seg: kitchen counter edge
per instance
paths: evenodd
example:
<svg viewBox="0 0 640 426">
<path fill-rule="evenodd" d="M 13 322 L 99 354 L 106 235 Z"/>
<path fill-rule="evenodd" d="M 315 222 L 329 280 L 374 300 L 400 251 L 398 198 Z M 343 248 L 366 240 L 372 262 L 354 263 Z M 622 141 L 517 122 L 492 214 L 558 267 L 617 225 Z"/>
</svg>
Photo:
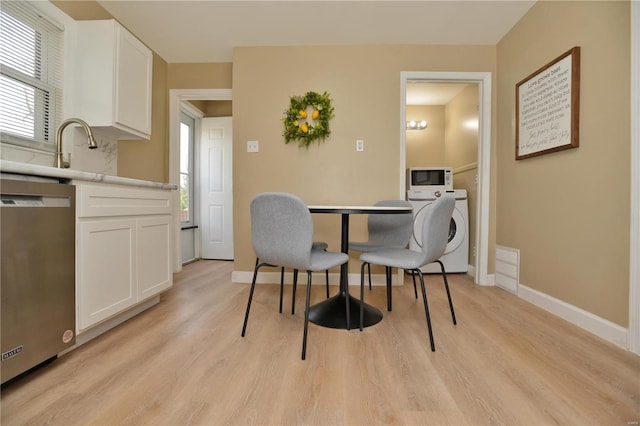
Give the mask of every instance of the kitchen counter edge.
<svg viewBox="0 0 640 426">
<path fill-rule="evenodd" d="M 78 180 L 107 183 L 112 184 L 129 186 L 173 190 L 177 190 L 177 185 L 173 184 L 135 179 L 82 171 L 70 169 L 58 169 L 58 168 L 4 160 L 0 160 L 0 171 L 4 173 L 11 173 L 36 176 L 50 177 L 69 180 Z"/>
</svg>

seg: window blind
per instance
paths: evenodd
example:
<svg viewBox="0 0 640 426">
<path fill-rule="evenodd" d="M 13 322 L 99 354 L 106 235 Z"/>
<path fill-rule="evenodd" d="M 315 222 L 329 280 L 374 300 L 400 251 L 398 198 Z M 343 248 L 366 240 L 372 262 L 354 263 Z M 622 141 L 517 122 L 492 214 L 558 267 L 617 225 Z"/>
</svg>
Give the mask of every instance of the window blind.
<svg viewBox="0 0 640 426">
<path fill-rule="evenodd" d="M 51 21 L 27 1 L 2 1 L 0 12 L 0 135 L 2 142 L 44 149 L 50 151 L 54 149 L 55 131 L 60 122 L 62 109 L 63 55 L 63 28 Z"/>
</svg>

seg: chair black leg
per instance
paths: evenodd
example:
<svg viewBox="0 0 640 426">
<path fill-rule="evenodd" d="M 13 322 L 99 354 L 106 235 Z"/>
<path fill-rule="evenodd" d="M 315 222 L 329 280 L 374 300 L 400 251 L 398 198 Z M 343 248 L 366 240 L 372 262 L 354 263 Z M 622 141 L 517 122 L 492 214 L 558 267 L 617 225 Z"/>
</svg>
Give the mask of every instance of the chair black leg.
<svg viewBox="0 0 640 426">
<path fill-rule="evenodd" d="M 326 286 L 326 298 L 328 299 L 330 297 L 329 286 L 329 269 L 325 270 Z"/>
<path fill-rule="evenodd" d="M 259 265 L 259 260 L 257 257 L 256 262 L 254 269 L 254 273 L 250 290 L 246 311 L 243 327 L 241 335 L 243 338 L 245 335 L 246 329 L 253 295 L 257 277 L 258 270 L 261 265 Z"/>
<path fill-rule="evenodd" d="M 391 270 L 392 268 L 388 266 L 385 267 L 386 271 L 386 275 L 387 297 L 387 309 L 390 313 L 392 310 L 392 295 L 391 274 Z"/>
<path fill-rule="evenodd" d="M 371 272 L 371 264 L 369 263 L 367 264 L 368 268 L 368 272 L 369 288 L 370 292 L 372 289 Z"/>
<path fill-rule="evenodd" d="M 435 347 L 429 311 L 426 292 L 423 275 L 419 269 L 415 269 L 414 272 L 417 272 L 419 276 L 423 298 L 424 305 L 427 323 L 428 329 L 431 348 L 432 352 L 435 352 Z"/>
<path fill-rule="evenodd" d="M 281 267 L 281 271 L 280 288 L 280 292 L 279 309 L 279 313 L 282 313 L 283 298 L 284 280 L 284 276 L 285 268 L 283 267 Z"/>
<path fill-rule="evenodd" d="M 417 289 L 416 282 L 416 277 L 415 279 L 416 274 L 414 273 L 410 274 L 412 275 L 414 291 L 415 298 L 418 299 Z"/>
<path fill-rule="evenodd" d="M 295 313 L 295 300 L 297 284 L 298 274 L 298 270 L 294 268 L 293 275 L 293 280 L 292 299 L 292 303 L 291 314 L 294 315 Z"/>
<path fill-rule="evenodd" d="M 364 304 L 364 271 L 366 263 L 365 262 L 361 265 L 360 296 L 360 321 L 359 325 L 360 331 L 363 331 L 363 324 L 364 308 L 363 310 Z"/>
<path fill-rule="evenodd" d="M 457 325 L 454 309 L 448 283 L 446 272 L 444 266 L 442 262 L 438 260 L 437 262 L 440 264 L 442 274 L 445 287 L 448 298 L 451 313 L 454 326 L 455 325 Z"/>
<path fill-rule="evenodd" d="M 306 346 L 308 330 L 309 314 L 310 298 L 312 279 L 312 275 L 311 271 L 307 271 L 308 279 L 306 298 L 305 309 L 305 317 L 303 337 L 302 350 L 302 357 L 301 355 L 302 360 L 306 360 Z"/>
</svg>

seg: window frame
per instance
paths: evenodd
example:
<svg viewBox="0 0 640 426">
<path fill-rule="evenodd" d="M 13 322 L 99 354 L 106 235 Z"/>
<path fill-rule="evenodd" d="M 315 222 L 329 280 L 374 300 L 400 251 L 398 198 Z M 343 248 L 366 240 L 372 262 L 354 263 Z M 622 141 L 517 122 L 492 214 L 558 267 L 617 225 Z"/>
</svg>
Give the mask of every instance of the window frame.
<svg viewBox="0 0 640 426">
<path fill-rule="evenodd" d="M 189 216 L 188 220 L 184 221 L 180 217 L 180 223 L 182 228 L 193 226 L 195 226 L 196 222 L 195 214 L 196 210 L 195 195 L 196 174 L 195 165 L 195 152 L 198 128 L 198 122 L 199 118 L 193 114 L 186 108 L 183 107 L 180 116 L 180 128 L 183 124 L 189 126 L 190 130 L 188 170 L 187 174 L 189 183 L 189 199 L 188 206 Z M 180 201 L 181 203 L 181 192 L 182 178 L 183 174 L 181 167 L 179 171 Z M 182 143 L 181 131 L 180 132 L 180 146 Z M 182 148 L 180 148 L 181 157 L 182 155 Z"/>
<path fill-rule="evenodd" d="M 50 39 L 39 43 L 43 46 L 40 58 L 41 70 L 45 70 L 43 79 L 31 76 L 7 65 L 0 66 L 0 73 L 4 77 L 32 88 L 36 93 L 40 91 L 47 94 L 43 96 L 36 94 L 34 98 L 34 138 L 25 137 L 0 130 L 0 143 L 19 148 L 26 148 L 51 153 L 55 152 L 55 133 L 62 120 L 64 100 L 65 73 L 67 62 L 68 29 L 73 21 L 70 17 L 49 2 L 21 1 L 17 7 L 32 9 L 26 12 L 44 21 L 41 26 L 26 23 L 12 13 L 5 4 L 1 10 L 34 30 L 42 36 L 42 28 L 47 27 L 59 30 L 55 51 L 58 57 L 54 58 L 49 48 Z M 57 83 L 53 84 L 50 81 L 51 69 L 58 64 L 57 74 Z"/>
</svg>

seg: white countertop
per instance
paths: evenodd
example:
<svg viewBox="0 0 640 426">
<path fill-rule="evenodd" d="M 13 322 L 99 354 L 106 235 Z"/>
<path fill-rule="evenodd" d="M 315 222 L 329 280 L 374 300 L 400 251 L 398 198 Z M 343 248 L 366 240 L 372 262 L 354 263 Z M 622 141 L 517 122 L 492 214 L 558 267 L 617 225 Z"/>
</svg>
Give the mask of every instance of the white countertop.
<svg viewBox="0 0 640 426">
<path fill-rule="evenodd" d="M 79 180 L 131 186 L 173 190 L 177 189 L 177 185 L 115 176 L 69 169 L 65 169 L 4 160 L 0 160 L 0 172 L 37 176 L 50 177 L 62 179 Z"/>
</svg>

